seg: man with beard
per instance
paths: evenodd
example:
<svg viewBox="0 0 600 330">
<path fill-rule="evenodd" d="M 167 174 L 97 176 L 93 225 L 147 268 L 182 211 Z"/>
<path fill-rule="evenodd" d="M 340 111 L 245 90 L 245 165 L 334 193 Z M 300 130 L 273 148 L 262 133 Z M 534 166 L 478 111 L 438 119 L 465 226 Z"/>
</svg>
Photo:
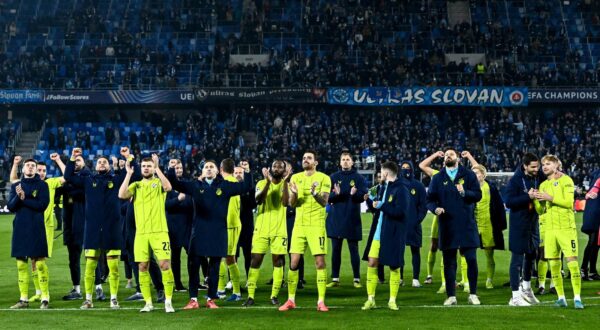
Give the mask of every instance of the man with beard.
<svg viewBox="0 0 600 330">
<path fill-rule="evenodd" d="M 332 247 L 332 282 L 327 285 L 328 288 L 339 286 L 339 276 L 341 264 L 341 252 L 344 239 L 346 239 L 348 245 L 354 278 L 354 287 L 358 288 L 362 287 L 360 283 L 360 258 L 358 250 L 358 243 L 362 238 L 362 226 L 361 221 L 360 206 L 363 201 L 363 197 L 367 192 L 366 183 L 364 177 L 357 172 L 353 167 L 353 162 L 351 154 L 347 152 L 342 152 L 340 159 L 341 170 L 331 175 L 330 178 L 334 186 L 329 198 L 329 202 L 331 206 L 326 223 L 328 237 L 331 239 Z"/>
<path fill-rule="evenodd" d="M 171 185 L 160 169 L 158 155 L 153 154 L 151 158 L 144 158 L 141 162 L 141 168 L 142 180 L 129 184 L 134 171 L 129 161 L 126 164 L 126 175 L 119 189 L 119 198 L 126 200 L 133 198 L 133 204 L 135 217 L 136 233 L 134 243 L 134 250 L 135 262 L 138 262 L 140 288 L 146 304 L 139 312 L 151 312 L 154 308 L 152 302 L 150 283 L 150 276 L 148 269 L 151 251 L 153 252 L 160 265 L 165 293 L 165 311 L 172 314 L 175 310 L 172 305 L 172 298 L 174 282 L 173 275 L 170 265 L 171 253 L 165 209 L 166 195 L 171 189 Z"/>
<path fill-rule="evenodd" d="M 534 205 L 535 193 L 539 187 L 540 181 L 538 177 L 539 167 L 539 160 L 537 156 L 527 152 L 522 159 L 522 164 L 506 185 L 504 198 L 505 204 L 510 209 L 509 218 L 509 248 L 511 252 L 510 273 L 510 283 L 512 291 L 512 297 L 509 302 L 509 306 L 526 306 L 539 303 L 531 288 L 531 282 L 532 270 L 537 250 L 540 244 L 538 217 Z M 522 286 L 520 289 L 520 281 L 521 275 L 523 279 Z M 538 276 L 545 276 L 545 270 L 543 275 L 539 272 Z"/>
<path fill-rule="evenodd" d="M 584 309 L 581 299 L 581 277 L 578 260 L 578 236 L 573 207 L 574 203 L 574 184 L 572 179 L 559 171 L 561 164 L 559 159 L 553 155 L 546 155 L 541 159 L 543 172 L 547 179 L 540 186 L 539 190 L 534 192 L 535 200 L 535 208 L 538 214 L 546 214 L 545 224 L 544 253 L 550 264 L 551 274 L 558 296 L 555 306 L 562 307 L 567 307 L 561 271 L 561 252 L 565 256 L 570 273 L 572 287 L 574 295 L 574 309 Z"/>
<path fill-rule="evenodd" d="M 298 264 L 308 245 L 315 259 L 318 295 L 317 310 L 321 312 L 327 312 L 328 308 L 325 304 L 326 283 L 327 279 L 325 257 L 327 252 L 325 223 L 326 217 L 325 205 L 327 205 L 331 188 L 331 179 L 323 173 L 316 170 L 318 160 L 316 152 L 311 150 L 304 152 L 302 164 L 304 171 L 293 175 L 290 184 L 290 206 L 296 207 L 296 217 L 292 237 L 292 245 L 290 251 L 292 255 L 288 277 L 288 301 L 278 309 L 282 311 L 287 311 L 295 308 L 295 297 L 298 281 Z"/>
<path fill-rule="evenodd" d="M 481 190 L 475 174 L 470 170 L 460 165 L 457 152 L 452 148 L 447 148 L 444 153 L 444 162 L 445 166 L 437 175 L 433 176 L 429 189 L 427 198 L 429 210 L 438 216 L 439 222 L 439 246 L 444 258 L 444 270 L 446 282 L 446 292 L 448 297 L 444 303 L 445 306 L 456 305 L 455 282 L 457 265 L 456 260 L 457 249 L 465 257 L 468 267 L 468 278 L 470 293 L 468 300 L 468 304 L 480 305 L 480 301 L 476 294 L 477 290 L 477 278 L 478 274 L 476 250 L 480 246 L 480 242 L 477 227 L 474 216 L 474 206 L 481 198 Z"/>
<path fill-rule="evenodd" d="M 198 294 L 200 259 L 201 256 L 207 257 L 209 262 L 209 278 L 206 307 L 212 309 L 219 308 L 213 300 L 218 299 L 217 290 L 219 275 L 219 269 L 222 258 L 228 256 L 228 242 L 227 219 L 230 197 L 242 195 L 250 187 L 249 174 L 245 175 L 243 183 L 228 181 L 218 176 L 219 172 L 215 161 L 209 160 L 204 163 L 201 176 L 196 181 L 181 181 L 177 178 L 174 168 L 170 168 L 167 176 L 173 188 L 178 191 L 192 197 L 195 208 L 195 213 L 190 240 L 189 257 L 190 261 L 189 268 L 189 289 L 190 300 L 184 309 L 199 309 Z"/>
<path fill-rule="evenodd" d="M 109 270 L 109 282 L 111 297 L 110 307 L 115 310 L 120 308 L 117 298 L 119 286 L 119 273 L 118 269 L 119 259 L 123 245 L 122 224 L 120 214 L 120 201 L 118 197 L 118 189 L 124 178 L 123 173 L 117 174 L 111 172 L 108 158 L 104 156 L 99 157 L 96 162 L 96 173 L 89 176 L 79 176 L 75 174 L 75 161 L 82 153 L 81 148 L 73 148 L 70 160 L 66 166 L 64 178 L 76 187 L 83 188 L 85 192 L 85 213 L 84 246 L 86 259 L 85 280 L 85 288 L 86 298 L 80 309 L 93 309 L 92 295 L 96 269 L 100 255 L 105 251 Z M 123 147 L 120 151 L 123 157 L 131 161 L 133 159 L 127 147 Z"/>
<path fill-rule="evenodd" d="M 252 241 L 252 258 L 248 280 L 248 299 L 242 306 L 249 307 L 255 304 L 254 299 L 260 268 L 265 254 L 270 250 L 272 255 L 273 268 L 273 279 L 271 295 L 271 304 L 279 306 L 278 295 L 283 280 L 285 257 L 287 250 L 288 240 L 286 226 L 286 207 L 289 200 L 288 184 L 291 172 L 282 160 L 276 159 L 272 164 L 270 169 L 262 168 L 264 179 L 257 183 L 255 196 L 258 207 L 258 213 Z"/>
<path fill-rule="evenodd" d="M 419 279 L 421 261 L 420 254 L 420 249 L 422 245 L 422 229 L 421 225 L 427 213 L 426 196 L 426 191 L 424 185 L 419 181 L 414 178 L 413 165 L 411 161 L 405 161 L 401 163 L 400 173 L 402 180 L 409 192 L 410 196 L 410 201 L 409 208 L 411 208 L 411 216 L 405 219 L 407 222 L 406 245 L 410 246 L 411 252 L 412 267 L 413 273 L 412 287 L 418 288 L 421 287 Z M 401 281 L 403 281 L 404 266 L 400 270 Z"/>
<path fill-rule="evenodd" d="M 23 177 L 21 181 L 12 185 L 7 206 L 10 211 L 15 213 L 11 246 L 11 256 L 17 260 L 18 280 L 20 299 L 11 309 L 29 308 L 28 292 L 29 286 L 29 274 L 26 260 L 31 259 L 36 264 L 36 268 L 39 274 L 41 295 L 41 309 L 47 309 L 49 305 L 48 270 L 45 260 L 48 256 L 48 245 L 46 241 L 46 228 L 44 222 L 44 213 L 49 203 L 49 196 L 48 185 L 36 174 L 37 168 L 37 162 L 31 158 L 24 162 L 23 171 Z"/>
</svg>

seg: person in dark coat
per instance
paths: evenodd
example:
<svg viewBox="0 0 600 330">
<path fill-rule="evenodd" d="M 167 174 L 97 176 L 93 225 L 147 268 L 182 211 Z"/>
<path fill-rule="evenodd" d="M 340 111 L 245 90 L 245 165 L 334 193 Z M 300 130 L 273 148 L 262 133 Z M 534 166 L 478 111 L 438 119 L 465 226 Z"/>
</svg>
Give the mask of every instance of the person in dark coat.
<svg viewBox="0 0 600 330">
<path fill-rule="evenodd" d="M 181 181 L 176 176 L 174 167 L 168 170 L 168 178 L 174 190 L 192 196 L 195 208 L 195 212 L 188 251 L 190 260 L 190 271 L 189 287 L 190 301 L 183 309 L 198 309 L 199 305 L 197 300 L 199 279 L 200 256 L 209 257 L 209 275 L 207 301 L 207 308 L 217 308 L 214 299 L 218 299 L 217 292 L 220 262 L 222 258 L 227 256 L 228 235 L 227 230 L 227 214 L 230 197 L 241 195 L 248 190 L 250 183 L 249 173 L 244 176 L 244 182 L 233 182 L 224 180 L 219 174 L 217 165 L 215 161 L 210 160 L 205 162 L 200 179 L 192 182 Z"/>
<path fill-rule="evenodd" d="M 419 279 L 421 263 L 420 250 L 422 246 L 422 223 L 427 213 L 426 196 L 426 191 L 424 185 L 419 181 L 414 178 L 414 166 L 412 162 L 408 161 L 402 161 L 400 168 L 400 174 L 410 194 L 410 208 L 414 216 L 407 218 L 407 230 L 406 245 L 410 246 L 411 252 L 413 274 L 412 287 L 421 287 Z M 403 280 L 404 267 L 401 267 L 401 283 Z"/>
<path fill-rule="evenodd" d="M 339 276 L 341 264 L 341 250 L 344 239 L 347 241 L 350 255 L 354 279 L 354 287 L 358 288 L 362 287 L 360 283 L 360 258 L 358 250 L 358 242 L 362 240 L 362 232 L 361 213 L 360 206 L 363 201 L 363 197 L 367 192 L 366 182 L 363 176 L 353 169 L 353 162 L 351 154 L 347 152 L 343 152 L 340 157 L 340 162 L 341 170 L 335 173 L 330 176 L 333 187 L 329 197 L 330 209 L 326 222 L 327 236 L 331 239 L 332 245 L 332 282 L 326 286 L 330 288 L 339 286 Z"/>
<path fill-rule="evenodd" d="M 244 257 L 244 266 L 246 273 L 247 278 L 250 267 L 251 257 L 252 239 L 254 228 L 254 215 L 253 211 L 256 207 L 256 201 L 253 195 L 254 187 L 254 178 L 250 175 L 250 180 L 252 184 L 251 190 L 241 195 L 241 204 L 240 219 L 242 224 L 240 236 L 236 253 L 236 261 L 239 257 L 241 249 Z M 251 175 L 249 162 L 246 160 L 242 160 L 239 165 L 247 173 Z"/>
<path fill-rule="evenodd" d="M 15 214 L 11 244 L 11 256 L 17 260 L 18 279 L 20 295 L 20 299 L 11 309 L 27 308 L 29 304 L 28 298 L 29 280 L 28 259 L 35 263 L 38 274 L 41 292 L 41 309 L 47 309 L 49 304 L 48 275 L 48 269 L 45 260 L 48 256 L 48 249 L 44 219 L 44 213 L 50 201 L 48 185 L 37 176 L 37 162 L 31 158 L 24 162 L 23 169 L 23 176 L 20 182 L 11 186 L 7 208 Z"/>
<path fill-rule="evenodd" d="M 63 199 L 63 243 L 67 248 L 70 274 L 73 287 L 71 291 L 61 299 L 66 300 L 73 300 L 82 299 L 80 284 L 81 275 L 80 262 L 83 249 L 83 243 L 85 219 L 85 194 L 83 188 L 75 186 L 67 181 L 63 187 L 64 192 Z M 77 156 L 75 162 L 75 174 L 79 176 L 88 176 L 92 173 L 85 167 L 85 162 L 82 156 Z M 95 285 L 98 286 L 102 284 L 102 280 L 101 267 L 97 267 L 95 272 Z M 95 299 L 102 298 L 103 292 L 100 296 L 98 291 Z"/>
<path fill-rule="evenodd" d="M 515 172 L 505 187 L 503 196 L 506 206 L 510 209 L 509 216 L 509 248 L 511 252 L 510 273 L 510 283 L 512 291 L 512 297 L 508 303 L 512 306 L 525 306 L 539 302 L 531 289 L 531 280 L 533 264 L 536 258 L 536 254 L 540 246 L 540 231 L 537 214 L 534 205 L 535 193 L 544 179 L 539 176 L 539 160 L 536 155 L 528 153 L 523 156 L 522 164 Z M 520 280 L 522 276 L 523 281 L 522 285 L 524 290 L 520 290 Z"/>
<path fill-rule="evenodd" d="M 446 281 L 446 292 L 448 297 L 444 303 L 445 306 L 457 304 L 455 290 L 456 268 L 457 270 L 456 254 L 459 249 L 466 260 L 468 268 L 467 274 L 470 294 L 468 300 L 470 304 L 479 305 L 480 301 L 476 294 L 478 272 L 476 251 L 480 244 L 479 236 L 474 214 L 475 204 L 481 200 L 481 190 L 475 174 L 471 170 L 460 165 L 458 154 L 453 148 L 447 148 L 444 153 L 444 161 L 445 167 L 436 175 L 432 177 L 427 196 L 428 210 L 437 215 L 439 220 L 439 247 L 443 254 L 444 264 L 444 273 Z"/>
<path fill-rule="evenodd" d="M 181 252 L 183 248 L 188 255 L 188 250 L 191 231 L 192 221 L 194 214 L 194 208 L 191 196 L 185 194 L 172 189 L 167 195 L 167 199 L 165 205 L 167 221 L 169 232 L 169 236 L 171 247 L 171 261 L 175 284 L 175 291 L 179 292 L 188 290 L 183 285 L 181 281 Z M 180 159 L 175 159 L 174 165 L 176 177 L 181 180 L 183 176 L 183 167 Z"/>
<path fill-rule="evenodd" d="M 87 176 L 80 176 L 75 174 L 75 159 L 82 154 L 81 148 L 74 148 L 70 160 L 67 165 L 64 176 L 65 180 L 77 187 L 84 189 L 85 197 L 85 221 L 83 246 L 86 251 L 85 289 L 86 299 L 82 305 L 81 309 L 88 309 L 93 308 L 92 296 L 95 273 L 99 258 L 104 251 L 106 254 L 109 271 L 109 280 L 111 296 L 111 308 L 115 309 L 119 308 L 117 297 L 119 286 L 119 276 L 118 267 L 121 251 L 124 246 L 122 233 L 123 225 L 121 221 L 120 210 L 121 203 L 118 197 L 118 190 L 125 176 L 125 171 L 119 171 L 117 157 L 112 159 L 114 171 L 111 171 L 108 158 L 103 156 L 97 159 L 95 169 L 97 173 Z M 122 147 L 121 154 L 124 158 L 129 159 L 130 155 L 128 147 Z M 139 178 L 139 169 L 136 165 L 138 176 Z"/>
<path fill-rule="evenodd" d="M 507 229 L 506 213 L 502 199 L 498 190 L 494 184 L 486 180 L 487 171 L 484 166 L 478 164 L 471 167 L 476 175 L 482 191 L 482 199 L 476 204 L 475 213 L 481 244 L 481 248 L 485 251 L 487 262 L 487 270 L 486 289 L 494 289 L 493 280 L 495 271 L 494 250 L 504 250 L 504 245 L 503 230 Z"/>
<path fill-rule="evenodd" d="M 583 217 L 583 224 L 581 230 L 589 236 L 588 243 L 584 251 L 584 255 L 582 265 L 582 278 L 590 280 L 600 280 L 600 276 L 597 271 L 596 267 L 598 256 L 598 252 L 600 247 L 598 244 L 598 235 L 600 228 L 600 199 L 598 199 L 598 193 L 600 189 L 600 170 L 596 170 L 592 175 L 592 179 L 588 193 L 586 195 L 586 202 Z"/>
<path fill-rule="evenodd" d="M 372 213 L 372 221 L 367 241 L 363 253 L 362 260 L 369 262 L 368 253 L 369 253 L 373 238 L 377 228 L 379 216 L 379 210 L 373 207 L 373 200 L 369 199 L 369 195 L 378 196 L 381 192 L 384 184 L 381 180 L 381 173 L 376 173 L 376 181 L 377 185 L 369 189 L 369 193 L 364 195 L 364 199 L 367 206 L 368 212 Z M 377 272 L 379 281 L 379 284 L 384 284 L 385 282 L 384 266 L 380 263 L 377 268 Z"/>
<path fill-rule="evenodd" d="M 381 165 L 381 176 L 385 184 L 381 194 L 376 197 L 370 196 L 373 201 L 373 207 L 380 211 L 379 219 L 368 256 L 370 261 L 367 273 L 367 290 L 368 298 L 362 309 L 366 310 L 375 308 L 375 294 L 378 281 L 377 268 L 379 264 L 390 266 L 390 295 L 388 306 L 391 310 L 398 310 L 396 298 L 400 283 L 400 269 L 404 264 L 404 253 L 408 228 L 408 218 L 416 216 L 414 211 L 410 206 L 410 195 L 403 178 L 398 177 L 398 165 L 389 161 Z"/>
</svg>

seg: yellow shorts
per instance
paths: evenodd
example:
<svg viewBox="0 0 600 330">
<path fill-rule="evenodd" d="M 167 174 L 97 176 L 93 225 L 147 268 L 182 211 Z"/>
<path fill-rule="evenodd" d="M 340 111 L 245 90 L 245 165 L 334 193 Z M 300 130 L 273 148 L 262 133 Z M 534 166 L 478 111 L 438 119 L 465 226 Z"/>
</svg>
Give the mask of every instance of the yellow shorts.
<svg viewBox="0 0 600 330">
<path fill-rule="evenodd" d="M 325 227 L 320 227 L 298 226 L 299 225 L 293 227 L 290 253 L 299 254 L 304 254 L 306 249 L 307 244 L 312 254 L 313 255 L 327 255 L 327 248 L 326 231 Z"/>
<path fill-rule="evenodd" d="M 438 217 L 434 215 L 431 227 L 431 238 L 433 239 L 437 239 L 438 237 Z"/>
<path fill-rule="evenodd" d="M 551 259 L 560 258 L 562 252 L 566 258 L 578 256 L 578 238 L 576 229 L 572 228 L 568 229 L 554 229 L 546 230 L 544 239 L 545 241 L 544 250 L 545 258 Z"/>
<path fill-rule="evenodd" d="M 103 250 L 95 249 L 86 249 L 85 252 L 85 257 L 95 258 L 99 258 Z M 109 250 L 107 251 L 106 252 L 106 256 L 109 257 L 117 257 L 121 255 L 121 250 Z"/>
<path fill-rule="evenodd" d="M 134 262 L 150 262 L 150 252 L 151 250 L 157 260 L 171 260 L 171 255 L 170 242 L 168 232 L 159 232 L 161 233 L 140 234 L 136 234 L 134 242 Z"/>
<path fill-rule="evenodd" d="M 228 256 L 232 256 L 236 254 L 237 246 L 238 244 L 241 231 L 241 227 L 234 227 L 232 228 L 228 228 L 228 243 L 227 254 Z"/>
<path fill-rule="evenodd" d="M 270 236 L 254 235 L 252 241 L 252 245 L 251 254 L 265 254 L 270 250 L 272 255 L 286 255 L 287 253 L 288 238 L 279 236 Z"/>
<path fill-rule="evenodd" d="M 368 259 L 369 258 L 379 259 L 380 245 L 380 241 L 378 240 L 373 239 L 368 255 Z"/>
<path fill-rule="evenodd" d="M 46 233 L 47 244 L 48 250 L 48 257 L 52 257 L 53 246 L 54 236 L 54 226 L 47 226 L 45 227 Z"/>
<path fill-rule="evenodd" d="M 495 243 L 493 235 L 493 231 L 491 227 L 488 227 L 482 230 L 481 230 L 479 234 L 480 234 L 481 242 L 483 248 L 491 248 L 495 247 Z"/>
</svg>

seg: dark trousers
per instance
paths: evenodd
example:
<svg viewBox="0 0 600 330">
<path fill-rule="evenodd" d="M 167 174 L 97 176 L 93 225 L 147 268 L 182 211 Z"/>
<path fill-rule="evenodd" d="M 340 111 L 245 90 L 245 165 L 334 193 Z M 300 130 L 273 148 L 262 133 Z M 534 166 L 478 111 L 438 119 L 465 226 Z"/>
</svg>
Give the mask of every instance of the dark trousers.
<svg viewBox="0 0 600 330">
<path fill-rule="evenodd" d="M 448 297 L 456 296 L 456 286 L 455 288 L 457 265 L 457 253 L 458 249 L 448 249 L 442 251 L 444 266 L 444 273 L 446 281 L 446 289 Z M 460 248 L 461 255 L 465 257 L 468 267 L 467 275 L 471 294 L 476 294 L 477 290 L 478 267 L 477 264 L 476 248 Z"/>
<path fill-rule="evenodd" d="M 413 271 L 413 279 L 418 280 L 420 275 L 420 268 L 421 262 L 420 251 L 420 247 L 412 246 L 410 246 L 411 252 L 411 256 Z M 401 279 L 404 279 L 404 267 L 401 267 Z"/>
<path fill-rule="evenodd" d="M 203 257 L 190 254 L 188 257 L 190 261 L 189 264 L 189 294 L 190 298 L 198 298 L 199 273 L 202 259 L 208 260 L 208 289 L 207 296 L 211 299 L 218 299 L 217 292 L 221 259 L 221 257 Z"/>
<path fill-rule="evenodd" d="M 331 237 L 332 247 L 332 278 L 338 278 L 339 280 L 339 276 L 341 265 L 341 261 L 342 247 L 344 239 L 342 238 L 335 238 Z M 358 250 L 358 241 L 354 240 L 347 240 L 348 247 L 350 252 L 351 264 L 353 271 L 353 275 L 355 279 L 360 278 L 360 258 Z"/>
<path fill-rule="evenodd" d="M 524 281 L 531 281 L 533 265 L 536 259 L 536 254 L 535 252 L 523 254 L 515 253 L 513 252 L 511 256 L 510 267 L 509 271 L 511 290 L 514 291 L 518 291 L 520 284 L 521 275 Z"/>
<path fill-rule="evenodd" d="M 240 239 L 240 240 L 237 247 L 236 254 L 236 260 L 238 260 L 240 255 L 240 250 L 242 250 L 242 254 L 244 258 L 244 268 L 246 273 L 246 277 L 248 274 L 251 262 L 251 255 L 252 239 L 245 238 L 244 240 Z"/>
<path fill-rule="evenodd" d="M 588 243 L 585 248 L 584 253 L 583 259 L 581 267 L 584 271 L 590 274 L 597 274 L 597 268 L 596 266 L 598 258 L 598 254 L 600 247 L 597 243 L 598 241 L 598 232 L 594 232 L 593 234 L 588 235 L 589 237 Z"/>
<path fill-rule="evenodd" d="M 171 246 L 171 266 L 174 278 L 175 288 L 180 289 L 184 287 L 181 281 L 181 255 L 183 247 L 181 246 Z M 188 257 L 187 269 L 189 270 L 189 259 Z M 189 271 L 187 275 L 189 276 Z M 186 251 L 187 254 L 187 248 Z"/>
</svg>

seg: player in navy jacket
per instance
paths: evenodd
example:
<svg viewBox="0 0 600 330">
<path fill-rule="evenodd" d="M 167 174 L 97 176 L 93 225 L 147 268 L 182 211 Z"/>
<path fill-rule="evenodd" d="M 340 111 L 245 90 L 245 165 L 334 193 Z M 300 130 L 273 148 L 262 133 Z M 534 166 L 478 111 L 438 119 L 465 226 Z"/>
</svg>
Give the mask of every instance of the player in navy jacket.
<svg viewBox="0 0 600 330">
<path fill-rule="evenodd" d="M 249 174 L 245 173 L 244 182 L 232 182 L 224 180 L 218 173 L 218 168 L 215 161 L 208 161 L 204 164 L 201 179 L 188 182 L 179 180 L 176 175 L 174 167 L 168 170 L 168 178 L 174 190 L 181 192 L 192 197 L 194 203 L 195 211 L 192 227 L 189 250 L 190 266 L 189 270 L 190 274 L 189 285 L 190 302 L 183 309 L 193 309 L 200 308 L 197 301 L 199 278 L 200 256 L 209 257 L 209 285 L 207 301 L 207 308 L 218 308 L 213 300 L 218 299 L 217 290 L 220 263 L 222 258 L 227 256 L 228 235 L 227 230 L 227 216 L 229 201 L 232 196 L 239 196 L 249 189 L 250 185 Z"/>
<path fill-rule="evenodd" d="M 367 192 L 366 182 L 363 176 L 358 173 L 353 167 L 353 161 L 350 153 L 345 152 L 341 154 L 340 161 L 341 170 L 335 173 L 330 176 L 333 187 L 329 197 L 330 209 L 326 222 L 327 236 L 331 239 L 332 245 L 332 282 L 326 287 L 335 287 L 339 285 L 339 275 L 341 264 L 341 250 L 344 238 L 346 239 L 349 249 L 354 278 L 354 286 L 360 289 L 360 258 L 358 250 L 358 243 L 362 238 L 362 226 L 361 221 L 360 206 L 363 201 L 363 197 Z"/>
<path fill-rule="evenodd" d="M 459 249 L 467 262 L 470 293 L 468 300 L 470 304 L 479 305 L 480 302 L 476 294 L 477 290 L 477 279 L 478 273 L 476 251 L 480 244 L 479 234 L 474 216 L 474 206 L 481 199 L 482 195 L 478 181 L 474 172 L 459 164 L 458 154 L 454 149 L 450 148 L 444 152 L 444 162 L 445 166 L 437 175 L 433 176 L 429 188 L 427 198 L 429 211 L 437 215 L 439 220 L 439 247 L 443 254 L 444 262 L 444 272 L 446 280 L 446 292 L 448 297 L 443 305 L 456 305 L 455 287 L 456 271 L 456 254 Z"/>
<path fill-rule="evenodd" d="M 400 175 L 410 194 L 410 200 L 411 216 L 407 218 L 407 230 L 406 245 L 410 247 L 412 260 L 413 276 L 412 287 L 421 287 L 419 279 L 421 261 L 420 254 L 420 249 L 422 245 L 422 223 L 427 213 L 426 191 L 424 185 L 419 181 L 414 178 L 414 165 L 409 161 L 402 161 L 400 168 Z M 403 279 L 403 266 L 401 269 L 401 279 Z"/>
<path fill-rule="evenodd" d="M 7 206 L 9 210 L 15 214 L 11 245 L 11 257 L 17 258 L 18 279 L 20 295 L 20 299 L 11 309 L 28 308 L 29 274 L 27 260 L 31 259 L 38 271 L 39 281 L 42 292 L 41 297 L 42 303 L 40 308 L 44 309 L 48 308 L 49 299 L 48 282 L 48 269 L 44 259 L 48 257 L 48 249 L 44 219 L 44 213 L 49 203 L 49 191 L 48 186 L 37 174 L 37 162 L 30 158 L 23 163 L 23 177 L 20 182 L 12 185 Z"/>
</svg>

